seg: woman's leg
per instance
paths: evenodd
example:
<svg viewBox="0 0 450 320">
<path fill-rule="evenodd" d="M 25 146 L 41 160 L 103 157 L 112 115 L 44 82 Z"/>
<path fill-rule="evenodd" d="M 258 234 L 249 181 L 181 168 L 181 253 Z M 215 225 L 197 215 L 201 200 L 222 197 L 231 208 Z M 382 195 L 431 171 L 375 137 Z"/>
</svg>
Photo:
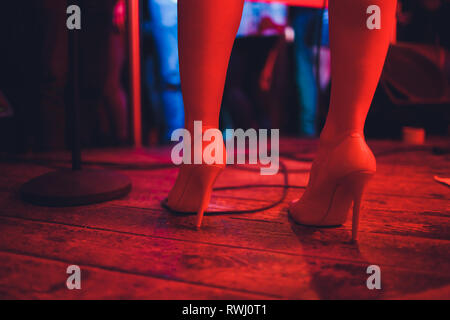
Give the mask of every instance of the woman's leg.
<svg viewBox="0 0 450 320">
<path fill-rule="evenodd" d="M 394 29 L 396 6 L 397 0 L 329 0 L 330 28 L 331 65 L 332 73 L 332 87 L 330 107 L 326 123 L 321 136 L 322 141 L 329 141 L 343 133 L 353 131 L 363 133 L 365 121 L 375 92 L 384 63 L 392 33 Z M 367 20 L 370 16 L 367 12 L 367 8 L 372 5 L 377 5 L 381 11 L 381 29 L 370 30 L 367 26 Z"/>
<path fill-rule="evenodd" d="M 180 77 L 185 111 L 185 126 L 191 133 L 193 140 L 199 137 L 193 137 L 194 121 L 202 121 L 203 128 L 218 128 L 219 116 L 228 65 L 233 45 L 240 23 L 244 0 L 225 0 L 221 1 L 209 0 L 179 0 L 178 5 Z M 204 212 L 208 206 L 213 185 L 223 166 L 210 166 L 203 164 L 199 166 L 193 165 L 182 166 L 174 186 L 169 194 L 167 203 L 170 209 L 183 212 L 197 212 L 197 219 L 196 226 L 200 228 Z"/>
<path fill-rule="evenodd" d="M 384 63 L 395 20 L 396 0 L 330 0 L 330 37 L 332 80 L 332 89 L 330 107 L 325 127 L 321 135 L 320 148 L 312 167 L 308 186 L 300 199 L 292 204 L 289 211 L 294 220 L 301 224 L 316 226 L 334 226 L 343 224 L 346 220 L 349 210 L 353 205 L 353 225 L 352 236 L 355 241 L 357 237 L 361 202 L 365 187 L 376 170 L 375 158 L 366 143 L 363 134 L 365 121 Z M 381 11 L 381 29 L 370 30 L 367 26 L 367 8 L 376 4 Z"/>
<path fill-rule="evenodd" d="M 219 115 L 228 64 L 234 42 L 240 22 L 242 13 L 244 0 L 213 1 L 209 0 L 179 0 L 178 6 L 179 22 L 179 48 L 181 83 L 185 108 L 185 125 L 188 130 L 192 130 L 194 121 L 202 121 L 204 127 L 218 128 Z"/>
</svg>

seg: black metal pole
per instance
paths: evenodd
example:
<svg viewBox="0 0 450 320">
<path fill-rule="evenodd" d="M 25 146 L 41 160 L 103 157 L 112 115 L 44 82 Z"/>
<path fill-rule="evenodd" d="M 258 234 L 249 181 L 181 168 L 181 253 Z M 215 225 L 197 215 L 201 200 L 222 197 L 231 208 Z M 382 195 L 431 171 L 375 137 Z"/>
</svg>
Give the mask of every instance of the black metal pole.
<svg viewBox="0 0 450 320">
<path fill-rule="evenodd" d="M 69 34 L 69 64 L 70 94 L 69 103 L 70 113 L 72 116 L 71 137 L 72 141 L 71 145 L 72 151 L 72 170 L 74 171 L 81 170 L 81 149 L 80 126 L 80 114 L 79 91 L 79 33 L 82 30 L 73 29 L 75 30 L 68 30 Z M 72 0 L 68 1 L 68 5 L 73 4 L 78 5 L 78 0 Z"/>
<path fill-rule="evenodd" d="M 122 174 L 111 170 L 101 169 L 92 169 L 86 168 L 81 170 L 80 104 L 79 87 L 79 39 L 81 30 L 68 30 L 69 67 L 68 84 L 67 109 L 68 121 L 71 125 L 72 170 L 68 169 L 53 171 L 33 179 L 21 186 L 20 193 L 24 200 L 34 204 L 49 206 L 71 206 L 84 205 L 108 201 L 122 197 L 129 193 L 132 187 L 130 179 L 126 176 Z M 70 0 L 70 5 L 78 5 L 79 1 L 75 0 Z"/>
</svg>

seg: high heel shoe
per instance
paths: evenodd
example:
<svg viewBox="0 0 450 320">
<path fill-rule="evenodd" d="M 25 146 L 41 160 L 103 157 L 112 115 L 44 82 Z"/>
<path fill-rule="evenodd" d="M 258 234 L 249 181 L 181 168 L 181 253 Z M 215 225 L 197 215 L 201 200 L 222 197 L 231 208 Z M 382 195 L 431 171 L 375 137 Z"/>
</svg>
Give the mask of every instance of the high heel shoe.
<svg viewBox="0 0 450 320">
<path fill-rule="evenodd" d="M 319 152 L 313 164 L 308 185 L 302 197 L 290 205 L 289 213 L 296 222 L 303 225 L 321 227 L 329 227 L 342 225 L 347 220 L 349 212 L 353 203 L 352 239 L 356 241 L 357 239 L 362 199 L 366 186 L 376 171 L 376 162 L 373 154 L 367 145 L 362 134 L 356 133 L 347 133 L 332 142 L 322 143 L 319 148 Z"/>
<path fill-rule="evenodd" d="M 196 228 L 200 228 L 202 223 L 204 214 L 208 207 L 210 200 L 213 186 L 216 180 L 225 167 L 226 157 L 225 146 L 223 146 L 223 154 L 224 156 L 222 164 L 183 164 L 181 168 L 174 186 L 170 192 L 168 198 L 163 201 L 163 206 L 171 211 L 178 213 L 191 214 L 197 214 Z M 203 131 L 207 129 L 203 127 Z"/>
</svg>

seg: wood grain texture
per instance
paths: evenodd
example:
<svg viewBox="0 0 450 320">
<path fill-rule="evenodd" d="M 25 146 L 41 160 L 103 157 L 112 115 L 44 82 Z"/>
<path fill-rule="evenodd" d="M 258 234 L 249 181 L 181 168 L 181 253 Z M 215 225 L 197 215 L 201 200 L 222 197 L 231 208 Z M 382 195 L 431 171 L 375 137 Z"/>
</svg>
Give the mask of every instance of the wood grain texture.
<svg viewBox="0 0 450 320">
<path fill-rule="evenodd" d="M 70 300 L 77 299 L 81 300 L 102 299 L 108 300 L 115 299 L 159 299 L 164 300 L 179 296 L 192 296 L 198 299 L 267 299 L 267 296 L 247 294 L 235 291 L 194 285 L 181 282 L 136 275 L 109 270 L 96 267 L 80 266 L 82 271 L 82 290 L 68 290 L 65 284 L 68 276 L 65 272 L 67 268 L 67 263 L 14 253 L 0 252 L 0 294 L 0 299 L 61 299 Z"/>
<path fill-rule="evenodd" d="M 392 299 L 449 298 L 450 276 L 450 233 L 449 188 L 434 181 L 433 174 L 448 175 L 450 168 L 448 155 L 432 155 L 430 146 L 410 149 L 396 142 L 376 141 L 370 143 L 378 157 L 378 172 L 365 197 L 359 244 L 350 243 L 351 222 L 338 228 L 330 229 L 307 228 L 295 224 L 287 217 L 287 204 L 301 195 L 308 180 L 308 171 L 318 143 L 313 140 L 286 139 L 281 142 L 282 159 L 289 172 L 289 189 L 283 203 L 269 210 L 242 214 L 237 211 L 263 207 L 279 199 L 283 191 L 282 187 L 272 187 L 222 190 L 214 192 L 209 211 L 230 211 L 226 214 L 206 216 L 202 230 L 198 231 L 193 228 L 194 217 L 167 213 L 160 205 L 173 184 L 177 171 L 170 163 L 168 148 L 132 150 L 88 150 L 83 156 L 88 166 L 115 168 L 128 175 L 133 180 L 133 191 L 125 198 L 107 203 L 75 208 L 49 208 L 32 206 L 21 202 L 17 194 L 20 185 L 29 179 L 57 168 L 69 167 L 70 154 L 64 153 L 43 154 L 18 158 L 0 157 L 0 299 L 274 299 Z M 219 178 L 215 187 L 250 185 L 284 185 L 283 174 L 272 177 L 261 177 L 254 167 L 228 167 Z M 65 289 L 66 267 L 77 263 L 83 269 L 83 289 L 77 293 Z M 366 288 L 366 268 L 374 263 L 382 269 L 382 291 L 371 291 Z"/>
</svg>

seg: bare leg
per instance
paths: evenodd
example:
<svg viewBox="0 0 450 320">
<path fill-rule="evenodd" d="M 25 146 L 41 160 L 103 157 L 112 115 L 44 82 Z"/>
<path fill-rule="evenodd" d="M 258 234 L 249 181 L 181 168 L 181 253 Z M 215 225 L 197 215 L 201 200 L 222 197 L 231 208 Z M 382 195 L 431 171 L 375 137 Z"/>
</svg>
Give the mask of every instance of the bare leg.
<svg viewBox="0 0 450 320">
<path fill-rule="evenodd" d="M 179 49 L 181 82 L 185 111 L 185 127 L 193 134 L 194 121 L 203 121 L 203 128 L 217 128 L 224 87 L 228 65 L 233 45 L 240 24 L 244 0 L 225 0 L 221 1 L 209 0 L 179 0 L 178 4 L 179 34 Z M 201 225 L 204 212 L 208 206 L 213 185 L 215 180 L 223 167 L 203 165 L 185 165 L 181 167 L 174 186 L 168 196 L 168 205 L 172 210 L 184 212 L 197 212 L 197 228 Z"/>
<path fill-rule="evenodd" d="M 326 124 L 321 136 L 320 148 L 312 167 L 308 185 L 301 199 L 291 204 L 289 211 L 292 218 L 300 224 L 315 226 L 334 226 L 342 224 L 347 220 L 349 210 L 353 205 L 353 226 L 352 239 L 357 239 L 361 200 L 365 187 L 376 170 L 375 158 L 366 143 L 363 134 L 365 121 L 384 63 L 395 18 L 396 0 L 330 0 L 330 26 L 332 85 L 331 102 Z M 373 5 L 377 5 L 381 11 L 381 29 L 369 30 L 366 22 L 369 17 L 366 10 Z"/>
<path fill-rule="evenodd" d="M 396 0 L 330 0 L 330 35 L 332 82 L 331 103 L 325 127 L 320 138 L 327 141 L 348 131 L 363 132 L 366 117 L 381 74 L 395 21 Z M 367 8 L 372 5 L 377 5 L 381 10 L 381 29 L 368 30 L 366 23 L 368 17 Z"/>
<path fill-rule="evenodd" d="M 204 126 L 217 128 L 221 103 L 227 70 L 232 48 L 241 19 L 244 0 L 213 1 L 209 0 L 179 0 L 179 42 L 180 64 L 181 83 L 185 108 L 185 124 L 187 129 L 191 129 L 194 121 L 202 120 Z"/>
</svg>

